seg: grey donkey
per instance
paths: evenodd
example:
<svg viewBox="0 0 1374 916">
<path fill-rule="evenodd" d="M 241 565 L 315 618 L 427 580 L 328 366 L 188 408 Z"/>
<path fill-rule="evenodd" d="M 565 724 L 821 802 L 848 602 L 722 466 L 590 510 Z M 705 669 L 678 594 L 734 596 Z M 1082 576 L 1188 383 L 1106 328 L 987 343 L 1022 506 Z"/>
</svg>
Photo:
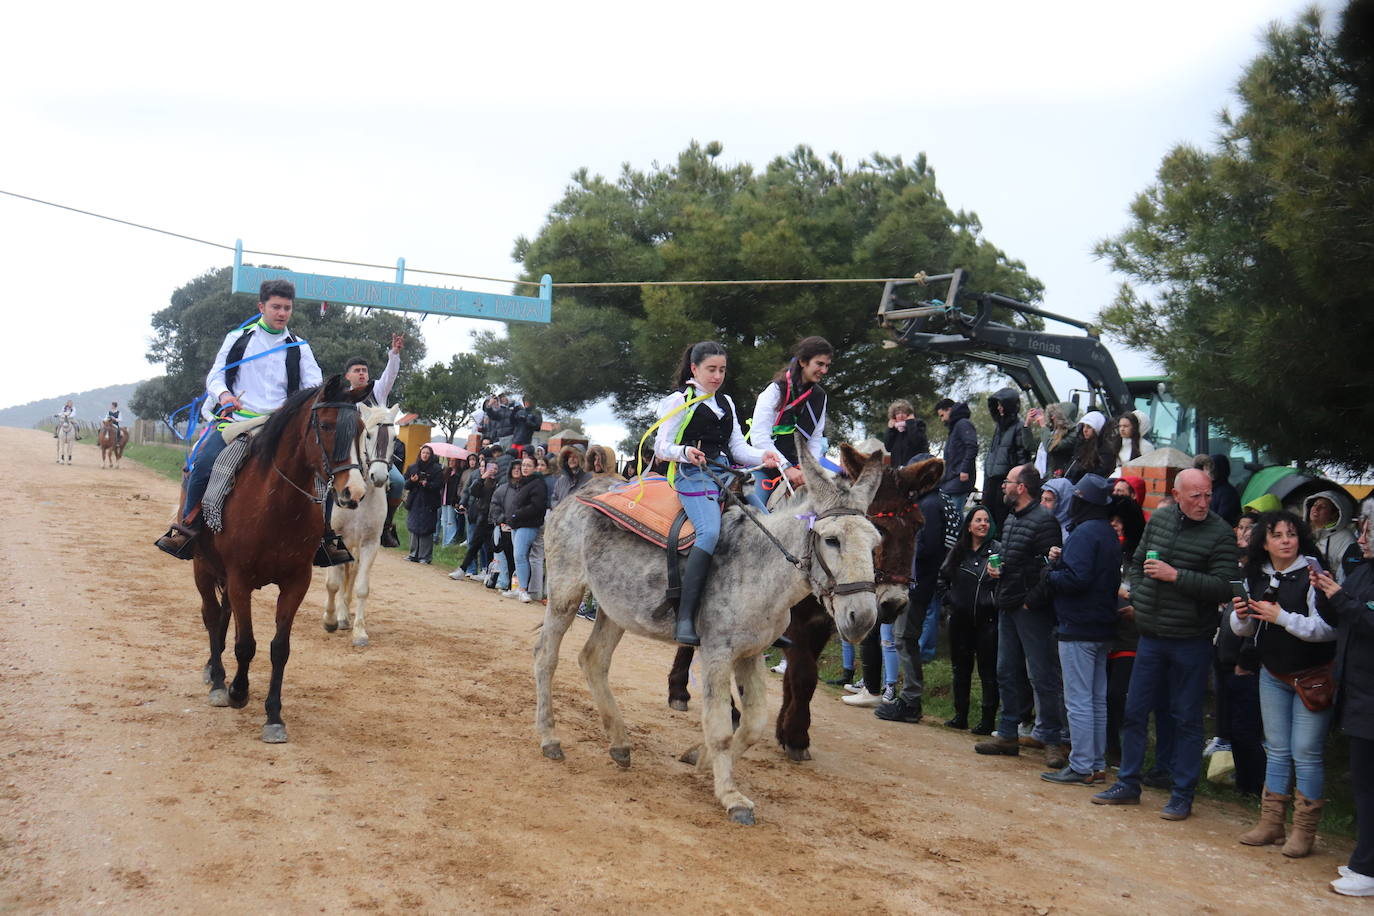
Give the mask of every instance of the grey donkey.
<svg viewBox="0 0 1374 916">
<path fill-rule="evenodd" d="M 700 607 L 698 628 L 704 687 L 702 744 L 683 755 L 683 759 L 713 771 L 715 795 L 735 823 L 754 824 L 754 803 L 736 787 L 733 772 L 735 761 L 764 735 L 768 718 L 762 652 L 786 629 L 793 604 L 813 593 L 833 618 L 842 638 L 858 643 L 877 621 L 873 558 L 880 536 L 865 514 L 882 476 L 882 453 L 858 457 L 864 470 L 852 484 L 828 477 L 805 447 L 799 449 L 806 486 L 760 521 L 801 565 L 796 567 L 736 506 L 722 518 L 721 538 Z M 592 590 L 600 611 L 578 659 L 610 741 L 609 755 L 622 767 L 630 766 L 630 739 L 607 679 L 612 656 L 625 631 L 672 644 L 675 616 L 662 608 L 667 579 L 664 551 L 619 528 L 599 512 L 572 498 L 561 503 L 546 522 L 545 539 L 548 568 L 556 573 L 534 649 L 537 731 L 544 756 L 557 761 L 565 756 L 556 730 L 550 693 L 561 643 L 586 590 Z M 741 717 L 738 730 L 731 729 L 732 676 Z M 598 479 L 586 485 L 588 494 L 609 487 L 612 481 Z"/>
</svg>

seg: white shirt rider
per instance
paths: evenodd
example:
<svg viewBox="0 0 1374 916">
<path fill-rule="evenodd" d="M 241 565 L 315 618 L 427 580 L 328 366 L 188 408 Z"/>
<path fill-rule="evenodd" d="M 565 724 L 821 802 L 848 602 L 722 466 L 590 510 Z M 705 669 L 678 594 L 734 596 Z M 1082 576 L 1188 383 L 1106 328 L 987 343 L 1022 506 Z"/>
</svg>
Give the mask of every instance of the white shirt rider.
<svg viewBox="0 0 1374 916">
<path fill-rule="evenodd" d="M 280 407 L 287 398 L 286 349 L 239 365 L 236 381 L 237 393 L 230 392 L 226 384 L 224 368 L 229 350 L 244 332 L 237 328 L 226 335 L 206 380 L 206 387 L 215 405 L 234 404 L 237 412 L 256 414 L 268 413 Z M 261 314 L 241 358 L 245 360 L 284 344 L 289 333 L 287 326 L 293 306 L 293 301 L 281 296 L 271 296 L 268 302 L 262 304 Z M 300 342 L 300 389 L 318 387 L 323 381 L 322 373 L 308 343 Z M 207 398 L 207 409 L 213 411 L 212 401 Z"/>
</svg>

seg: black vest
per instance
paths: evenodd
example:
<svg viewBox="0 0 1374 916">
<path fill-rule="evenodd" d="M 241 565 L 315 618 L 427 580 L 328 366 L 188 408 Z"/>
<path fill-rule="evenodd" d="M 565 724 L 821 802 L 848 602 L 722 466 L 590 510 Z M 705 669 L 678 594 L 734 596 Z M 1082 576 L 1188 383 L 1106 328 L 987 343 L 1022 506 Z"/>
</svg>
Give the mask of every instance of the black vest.
<svg viewBox="0 0 1374 916">
<path fill-rule="evenodd" d="M 1277 624 L 1261 623 L 1255 639 L 1261 663 L 1272 674 L 1279 676 L 1301 671 L 1324 664 L 1334 658 L 1336 645 L 1335 641 L 1316 643 L 1301 640 Z M 1298 613 L 1307 614 L 1307 599 L 1310 586 L 1306 565 L 1290 573 L 1277 575 L 1279 582 L 1276 600 L 1283 609 Z M 1270 584 L 1270 577 L 1265 573 L 1250 577 L 1247 582 L 1251 596 L 1261 596 Z"/>
<path fill-rule="evenodd" d="M 723 395 L 716 395 L 717 404 L 725 411 L 719 419 L 704 401 L 690 408 L 693 412 L 678 440 L 684 446 L 693 446 L 704 452 L 708 460 L 713 460 L 727 451 L 735 422 L 731 402 Z M 696 396 L 691 388 L 686 393 L 689 398 Z"/>
<path fill-rule="evenodd" d="M 225 386 L 231 392 L 237 394 L 235 390 L 239 367 L 233 364 L 242 360 L 251 337 L 257 327 L 256 323 L 247 328 L 232 345 L 226 357 L 225 365 L 230 367 L 225 370 Z M 292 346 L 286 352 L 287 393 L 288 397 L 300 389 L 300 365 L 301 355 L 299 346 Z M 291 335 L 285 333 L 283 343 L 291 343 L 297 340 Z"/>
<path fill-rule="evenodd" d="M 801 431 L 804 439 L 808 441 L 814 434 L 816 426 L 825 413 L 828 403 L 828 395 L 820 384 L 813 384 L 805 399 L 783 410 L 775 419 L 773 428 L 792 426 Z M 776 449 L 792 464 L 798 464 L 798 459 L 793 432 L 775 433 L 770 431 Z M 779 406 L 784 407 L 786 403 L 787 386 L 785 380 L 770 383 L 778 389 Z"/>
</svg>

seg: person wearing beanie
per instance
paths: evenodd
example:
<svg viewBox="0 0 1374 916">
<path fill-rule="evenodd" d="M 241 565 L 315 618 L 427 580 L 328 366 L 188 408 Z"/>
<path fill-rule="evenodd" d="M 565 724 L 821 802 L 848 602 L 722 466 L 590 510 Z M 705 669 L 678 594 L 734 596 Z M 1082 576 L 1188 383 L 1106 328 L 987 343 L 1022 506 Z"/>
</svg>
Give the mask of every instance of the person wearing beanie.
<svg viewBox="0 0 1374 916">
<path fill-rule="evenodd" d="M 1078 426 L 1079 442 L 1075 450 L 1073 459 L 1064 476 L 1076 484 L 1085 475 L 1091 473 L 1104 478 L 1108 477 L 1116 466 L 1117 456 L 1101 432 L 1106 424 L 1106 418 L 1101 412 L 1094 410 L 1084 415 Z"/>
</svg>

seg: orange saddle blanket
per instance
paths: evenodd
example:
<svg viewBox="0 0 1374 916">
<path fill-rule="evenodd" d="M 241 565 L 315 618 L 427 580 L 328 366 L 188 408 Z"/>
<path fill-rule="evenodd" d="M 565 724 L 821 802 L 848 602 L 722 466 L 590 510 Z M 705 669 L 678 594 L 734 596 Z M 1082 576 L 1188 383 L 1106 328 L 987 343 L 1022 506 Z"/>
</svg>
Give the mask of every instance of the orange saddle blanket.
<svg viewBox="0 0 1374 916">
<path fill-rule="evenodd" d="M 666 478 L 659 476 L 645 476 L 615 486 L 606 492 L 587 496 L 575 494 L 576 499 L 604 514 L 622 528 L 635 534 L 663 549 L 667 549 L 670 530 L 677 517 L 684 513 L 678 495 Z M 695 530 L 690 520 L 684 519 L 679 534 L 677 547 L 679 551 L 689 550 L 695 540 Z"/>
</svg>

